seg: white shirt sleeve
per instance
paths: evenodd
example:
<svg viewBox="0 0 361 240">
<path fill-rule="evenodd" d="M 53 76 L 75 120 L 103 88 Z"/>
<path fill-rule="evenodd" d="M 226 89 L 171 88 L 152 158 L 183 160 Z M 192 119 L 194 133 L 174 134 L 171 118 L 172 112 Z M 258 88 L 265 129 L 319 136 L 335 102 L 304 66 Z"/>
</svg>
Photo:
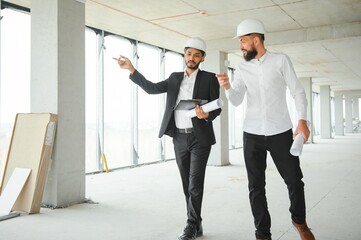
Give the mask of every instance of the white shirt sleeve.
<svg viewBox="0 0 361 240">
<path fill-rule="evenodd" d="M 306 94 L 304 88 L 301 83 L 297 77 L 292 64 L 288 56 L 286 54 L 285 56 L 283 66 L 283 70 L 284 78 L 286 82 L 291 94 L 295 101 L 295 106 L 297 111 L 298 119 L 302 119 L 307 120 L 307 103 Z"/>
<path fill-rule="evenodd" d="M 241 75 L 239 68 L 237 68 L 234 74 L 234 80 L 230 83 L 231 87 L 227 90 L 225 92 L 227 98 L 231 103 L 231 104 L 235 106 L 239 106 L 243 101 L 245 95 L 246 89 L 246 87 Z"/>
</svg>

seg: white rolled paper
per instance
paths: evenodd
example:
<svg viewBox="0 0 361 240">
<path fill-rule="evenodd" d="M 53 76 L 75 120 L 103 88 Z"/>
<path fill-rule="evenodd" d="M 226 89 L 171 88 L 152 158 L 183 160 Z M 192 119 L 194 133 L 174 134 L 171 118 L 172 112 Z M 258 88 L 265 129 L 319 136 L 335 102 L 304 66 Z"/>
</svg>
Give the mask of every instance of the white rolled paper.
<svg viewBox="0 0 361 240">
<path fill-rule="evenodd" d="M 290 153 L 294 156 L 300 156 L 302 152 L 304 142 L 304 138 L 303 138 L 302 134 L 297 134 L 292 145 L 290 149 Z"/>
<path fill-rule="evenodd" d="M 207 113 L 222 107 L 224 103 L 223 102 L 221 99 L 217 99 L 213 101 L 208 103 L 201 106 L 203 110 L 203 111 Z M 186 112 L 186 116 L 190 118 L 192 118 L 196 116 L 196 114 L 195 109 L 191 109 Z"/>
</svg>

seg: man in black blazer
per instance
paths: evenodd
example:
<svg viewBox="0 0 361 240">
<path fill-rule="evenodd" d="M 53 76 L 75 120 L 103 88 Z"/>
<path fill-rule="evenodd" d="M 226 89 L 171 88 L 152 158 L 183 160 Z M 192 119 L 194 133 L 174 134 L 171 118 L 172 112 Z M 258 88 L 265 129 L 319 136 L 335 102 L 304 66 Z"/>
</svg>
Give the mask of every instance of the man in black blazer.
<svg viewBox="0 0 361 240">
<path fill-rule="evenodd" d="M 181 240 L 190 240 L 203 235 L 201 212 L 204 184 L 206 166 L 212 145 L 216 143 L 212 121 L 220 114 L 221 108 L 208 113 L 203 111 L 202 107 L 197 105 L 195 109 L 196 117 L 192 118 L 187 117 L 184 110 L 176 110 L 175 108 L 180 100 L 199 99 L 211 101 L 219 98 L 219 83 L 214 73 L 203 71 L 199 69 L 200 63 L 204 61 L 206 52 L 206 44 L 201 38 L 192 38 L 187 41 L 184 50 L 184 59 L 186 64 L 186 68 L 184 72 L 174 72 L 166 80 L 156 83 L 151 82 L 135 69 L 130 60 L 123 56 L 115 58 L 122 69 L 128 69 L 130 72 L 130 79 L 136 84 L 149 94 L 154 94 L 167 93 L 167 98 L 165 111 L 160 129 L 159 136 L 167 135 L 173 138 L 174 148 L 177 164 L 180 172 L 187 209 L 187 223 L 182 234 L 177 238 Z"/>
</svg>

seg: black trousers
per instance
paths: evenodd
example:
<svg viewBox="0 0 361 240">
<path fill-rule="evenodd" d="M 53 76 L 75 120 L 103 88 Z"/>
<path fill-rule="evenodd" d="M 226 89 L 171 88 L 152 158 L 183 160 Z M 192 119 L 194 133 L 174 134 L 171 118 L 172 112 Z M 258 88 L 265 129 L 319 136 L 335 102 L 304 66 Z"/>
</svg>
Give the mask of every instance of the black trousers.
<svg viewBox="0 0 361 240">
<path fill-rule="evenodd" d="M 244 145 L 244 153 L 245 163 L 247 171 L 249 184 L 249 196 L 251 208 L 254 218 L 254 222 L 256 229 L 256 236 L 260 238 L 265 238 L 270 236 L 271 220 L 267 205 L 265 187 L 266 183 L 265 179 L 266 161 L 267 151 L 269 151 L 277 169 L 287 186 L 290 202 L 289 210 L 293 221 L 300 224 L 305 222 L 305 208 L 304 185 L 302 179 L 303 175 L 300 166 L 299 158 L 291 155 L 289 151 L 293 141 L 292 134 L 292 129 L 283 133 L 271 136 L 256 135 L 245 132 L 243 137 Z"/>
<path fill-rule="evenodd" d="M 176 160 L 182 180 L 183 190 L 185 197 L 187 209 L 187 222 L 192 223 L 198 226 L 202 220 L 201 215 L 201 209 L 203 196 L 205 173 L 207 163 L 211 148 L 211 146 L 200 146 L 197 141 L 193 133 L 176 133 L 173 139 Z"/>
</svg>

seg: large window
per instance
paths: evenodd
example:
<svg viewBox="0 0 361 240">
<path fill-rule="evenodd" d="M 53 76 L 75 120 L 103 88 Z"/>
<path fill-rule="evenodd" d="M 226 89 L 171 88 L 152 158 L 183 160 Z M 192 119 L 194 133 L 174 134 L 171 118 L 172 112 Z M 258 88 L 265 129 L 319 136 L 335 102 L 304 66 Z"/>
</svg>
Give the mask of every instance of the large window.
<svg viewBox="0 0 361 240">
<path fill-rule="evenodd" d="M 138 163 L 143 163 L 160 160 L 160 149 L 161 151 L 160 140 L 158 137 L 159 128 L 161 120 L 160 117 L 161 116 L 160 109 L 161 98 L 164 98 L 164 94 L 156 95 L 150 95 L 141 89 L 138 89 L 138 116 L 139 150 L 138 148 L 139 158 Z M 161 49 L 144 44 L 138 44 L 137 52 L 139 57 L 138 62 L 138 69 L 147 79 L 153 82 L 160 82 L 160 57 Z"/>
<path fill-rule="evenodd" d="M 85 34 L 86 70 L 86 129 L 86 172 L 98 171 L 98 166 L 96 154 L 97 145 L 97 128 L 96 124 L 97 116 L 96 108 L 97 104 L 97 67 L 97 48 L 96 50 L 97 42 L 96 33 L 90 30 L 86 30 Z"/>
<path fill-rule="evenodd" d="M 164 60 L 162 49 L 145 44 L 133 42 L 133 44 L 128 40 L 116 35 L 110 35 L 103 37 L 103 32 L 99 31 L 98 35 L 89 31 L 87 35 L 87 50 L 92 52 L 87 54 L 87 153 L 87 172 L 103 170 L 101 155 L 96 154 L 103 153 L 110 169 L 174 158 L 173 145 L 170 138 L 159 139 L 158 134 L 164 110 L 166 94 L 149 95 L 129 80 L 129 71 L 120 68 L 113 58 L 122 55 L 128 57 L 139 71 L 151 81 L 158 82 L 169 76 L 172 71 L 183 71 L 183 57 L 179 54 L 168 52 L 164 54 Z M 165 64 L 160 64 L 163 59 Z"/>
<path fill-rule="evenodd" d="M 120 68 L 117 63 L 113 58 L 122 55 L 131 59 L 131 52 L 132 46 L 130 41 L 117 36 L 110 35 L 105 37 L 104 46 L 105 44 L 104 65 L 104 92 L 103 96 L 104 102 L 104 151 L 109 169 L 132 165 L 131 154 L 132 145 L 131 140 L 131 93 L 132 83 L 129 79 L 129 72 Z"/>
<path fill-rule="evenodd" d="M 30 15 L 25 13 L 19 12 L 15 10 L 4 9 L 0 11 L 3 17 L 1 21 L 1 35 L 0 57 L 1 61 L 0 72 L 0 129 L 0 171 L 4 166 L 5 160 L 7 153 L 11 136 L 16 113 L 26 113 L 30 111 L 30 25 Z M 1 170 L 0 175 L 3 174 Z"/>
</svg>

